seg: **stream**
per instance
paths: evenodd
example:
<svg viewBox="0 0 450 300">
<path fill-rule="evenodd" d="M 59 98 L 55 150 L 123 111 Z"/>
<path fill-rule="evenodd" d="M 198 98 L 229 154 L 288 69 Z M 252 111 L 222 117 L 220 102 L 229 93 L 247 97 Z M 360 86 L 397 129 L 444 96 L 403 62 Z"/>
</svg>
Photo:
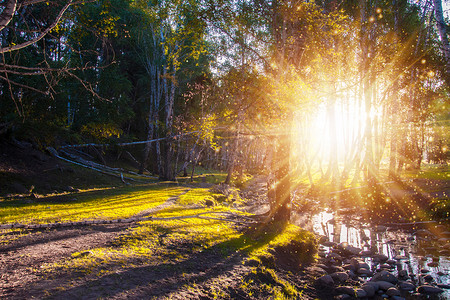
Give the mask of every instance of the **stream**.
<svg viewBox="0 0 450 300">
<path fill-rule="evenodd" d="M 372 272 L 385 269 L 398 277 L 404 276 L 417 286 L 429 283 L 440 287 L 445 291 L 432 299 L 450 299 L 450 291 L 448 287 L 450 283 L 450 262 L 449 258 L 450 250 L 450 234 L 444 226 L 432 222 L 419 224 L 389 224 L 373 226 L 365 222 L 355 211 L 345 212 L 324 211 L 311 215 L 297 215 L 293 218 L 294 223 L 321 236 L 321 243 L 318 255 L 323 258 L 332 256 L 334 250 L 339 245 L 356 252 L 360 251 L 359 255 L 370 268 Z M 413 292 L 407 292 L 403 291 L 401 296 L 407 299 L 424 299 L 429 296 L 418 295 Z M 389 259 L 383 263 L 376 260 L 373 256 L 382 254 Z M 364 276 L 359 275 L 365 280 L 370 280 L 370 275 Z"/>
</svg>

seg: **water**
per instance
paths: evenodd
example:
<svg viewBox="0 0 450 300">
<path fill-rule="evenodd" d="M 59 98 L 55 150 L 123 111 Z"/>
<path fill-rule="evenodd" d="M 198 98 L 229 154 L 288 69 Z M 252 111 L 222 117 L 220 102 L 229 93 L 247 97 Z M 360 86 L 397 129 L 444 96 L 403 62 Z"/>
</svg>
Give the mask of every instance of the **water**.
<svg viewBox="0 0 450 300">
<path fill-rule="evenodd" d="M 397 275 L 400 270 L 407 270 L 409 274 L 414 274 L 413 280 L 419 285 L 425 282 L 423 276 L 429 274 L 433 277 L 436 283 L 441 284 L 450 284 L 450 263 L 449 256 L 438 252 L 442 249 L 442 243 L 438 242 L 436 237 L 430 237 L 425 230 L 425 228 L 420 229 L 402 226 L 402 228 L 391 226 L 373 226 L 363 221 L 361 217 L 354 213 L 346 214 L 338 214 L 328 211 L 324 211 L 310 216 L 301 216 L 299 215 L 295 218 L 294 223 L 319 235 L 326 236 L 329 241 L 337 243 L 347 243 L 351 246 L 385 255 L 390 259 L 396 259 L 395 269 L 388 270 Z M 437 298 L 441 299 L 450 299 L 450 290 L 445 290 L 446 291 Z M 363 259 L 374 269 L 377 267 L 369 256 Z M 436 232 L 436 224 L 423 224 L 428 226 L 431 231 Z M 329 252 L 330 248 L 322 246 L 322 250 Z"/>
</svg>

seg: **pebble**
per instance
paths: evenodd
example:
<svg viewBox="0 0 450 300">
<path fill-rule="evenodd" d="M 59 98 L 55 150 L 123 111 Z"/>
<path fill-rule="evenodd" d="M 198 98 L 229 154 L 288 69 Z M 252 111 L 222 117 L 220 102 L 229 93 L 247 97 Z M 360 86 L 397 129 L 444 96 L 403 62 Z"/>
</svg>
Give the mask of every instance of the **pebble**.
<svg viewBox="0 0 450 300">
<path fill-rule="evenodd" d="M 418 287 L 418 292 L 421 294 L 431 295 L 436 294 L 443 293 L 444 291 L 444 290 L 438 287 L 436 287 L 428 285 L 423 285 Z"/>
<path fill-rule="evenodd" d="M 396 286 L 392 283 L 385 281 L 377 281 L 378 285 L 380 290 L 384 290 L 385 291 L 392 287 L 394 287 Z"/>
<path fill-rule="evenodd" d="M 435 279 L 429 274 L 428 274 L 423 277 L 426 282 L 431 282 Z"/>
<path fill-rule="evenodd" d="M 367 297 L 367 293 L 364 289 L 360 288 L 359 288 L 355 290 L 356 297 L 359 298 L 363 298 Z"/>
<path fill-rule="evenodd" d="M 335 283 L 336 282 L 342 283 L 348 280 L 349 279 L 349 275 L 347 273 L 343 272 L 335 272 L 330 275 Z"/>
<path fill-rule="evenodd" d="M 398 279 L 391 273 L 385 270 L 382 271 L 377 273 L 372 277 L 371 281 L 383 281 L 395 284 L 398 282 Z"/>
<path fill-rule="evenodd" d="M 396 288 L 394 287 L 390 287 L 392 288 L 389 288 L 386 292 L 387 295 L 392 297 L 393 296 L 399 296 L 401 295 L 400 291 Z"/>
<path fill-rule="evenodd" d="M 399 289 L 403 291 L 414 291 L 415 289 L 415 285 L 409 282 L 401 282 L 399 285 Z"/>
<path fill-rule="evenodd" d="M 448 284 L 437 284 L 438 287 L 442 289 L 450 289 L 450 285 Z"/>
<path fill-rule="evenodd" d="M 338 286 L 335 291 L 339 294 L 346 294 L 351 296 L 355 296 L 355 291 L 353 287 L 349 286 Z"/>
<path fill-rule="evenodd" d="M 421 273 L 429 273 L 430 271 L 431 270 L 425 269 L 421 269 Z"/>
<path fill-rule="evenodd" d="M 316 280 L 316 283 L 321 286 L 329 287 L 333 285 L 334 285 L 334 281 L 332 277 L 329 275 L 325 275 L 320 277 Z"/>
<path fill-rule="evenodd" d="M 406 278 L 408 277 L 408 273 L 407 270 L 402 270 L 398 271 L 398 277 L 401 278 Z"/>
<path fill-rule="evenodd" d="M 374 286 L 373 285 L 365 284 L 361 287 L 366 293 L 367 297 L 374 297 L 375 295 L 376 290 Z"/>
</svg>

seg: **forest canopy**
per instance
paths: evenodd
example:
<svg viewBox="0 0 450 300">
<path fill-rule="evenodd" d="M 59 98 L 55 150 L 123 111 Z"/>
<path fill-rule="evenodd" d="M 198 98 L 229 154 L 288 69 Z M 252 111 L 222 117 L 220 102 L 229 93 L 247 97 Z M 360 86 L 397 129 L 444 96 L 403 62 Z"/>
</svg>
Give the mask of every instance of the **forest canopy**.
<svg viewBox="0 0 450 300">
<path fill-rule="evenodd" d="M 69 144 L 100 143 L 113 145 L 143 141 L 128 148 L 139 161 L 139 172 L 155 174 L 162 179 L 172 180 L 189 166 L 202 165 L 234 172 L 269 172 L 278 178 L 279 194 L 291 183 L 282 181 L 292 170 L 306 177 L 312 186 L 318 177 L 337 186 L 364 181 L 375 184 L 383 167 L 393 179 L 406 168 L 420 169 L 422 162 L 441 163 L 448 161 L 449 90 L 450 50 L 448 39 L 448 10 L 440 0 L 396 1 L 311 1 L 219 0 L 185 1 L 175 0 L 145 1 L 114 0 L 88 1 L 59 0 L 49 1 L 3 0 L 0 18 L 1 59 L 0 66 L 0 132 L 2 136 L 29 140 L 40 148 L 65 146 Z"/>
</svg>

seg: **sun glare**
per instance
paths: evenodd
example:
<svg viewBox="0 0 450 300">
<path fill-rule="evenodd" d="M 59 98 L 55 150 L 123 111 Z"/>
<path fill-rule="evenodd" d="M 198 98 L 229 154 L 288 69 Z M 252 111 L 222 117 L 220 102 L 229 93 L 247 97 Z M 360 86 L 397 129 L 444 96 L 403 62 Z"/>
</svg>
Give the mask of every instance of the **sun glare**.
<svg viewBox="0 0 450 300">
<path fill-rule="evenodd" d="M 336 154 L 337 160 L 342 160 L 353 145 L 357 142 L 364 131 L 364 121 L 366 115 L 361 107 L 358 107 L 347 102 L 342 102 L 335 100 L 331 107 L 325 103 L 321 103 L 318 107 L 305 118 L 297 116 L 294 132 L 296 132 L 298 150 L 303 149 L 310 149 L 308 156 L 319 158 L 325 160 Z M 372 112 L 371 117 L 377 115 L 377 112 Z"/>
</svg>

